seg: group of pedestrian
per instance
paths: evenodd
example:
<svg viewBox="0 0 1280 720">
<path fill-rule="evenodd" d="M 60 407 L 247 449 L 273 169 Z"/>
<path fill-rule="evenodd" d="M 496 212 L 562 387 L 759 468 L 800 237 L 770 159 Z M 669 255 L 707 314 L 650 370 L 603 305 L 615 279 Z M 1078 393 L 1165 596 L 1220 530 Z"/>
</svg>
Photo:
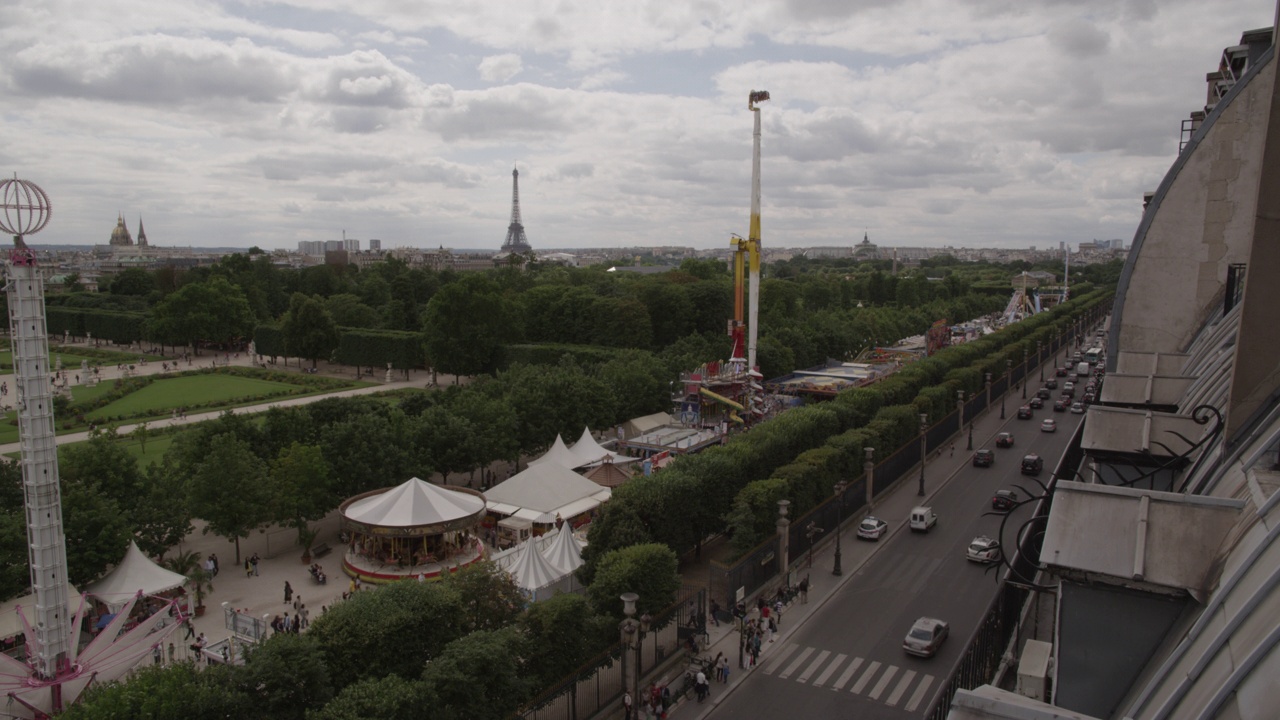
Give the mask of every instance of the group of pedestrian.
<svg viewBox="0 0 1280 720">
<path fill-rule="evenodd" d="M 215 553 L 211 553 L 205 561 L 205 569 L 210 578 L 215 578 L 219 571 L 219 562 Z"/>
<path fill-rule="evenodd" d="M 278 634 L 287 632 L 296 634 L 306 627 L 303 613 L 299 612 L 292 615 L 286 611 L 283 616 L 276 615 L 271 622 L 270 625 L 274 632 Z"/>
<path fill-rule="evenodd" d="M 254 577 L 259 575 L 259 571 L 258 567 L 260 559 L 256 552 L 245 560 L 244 568 L 246 573 L 246 577 Z"/>
</svg>

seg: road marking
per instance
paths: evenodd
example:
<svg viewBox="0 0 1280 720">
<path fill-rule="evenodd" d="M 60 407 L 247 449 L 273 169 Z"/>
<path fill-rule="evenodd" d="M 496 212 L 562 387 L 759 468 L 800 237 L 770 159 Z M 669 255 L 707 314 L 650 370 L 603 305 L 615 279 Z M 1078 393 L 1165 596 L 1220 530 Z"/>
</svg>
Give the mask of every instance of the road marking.
<svg viewBox="0 0 1280 720">
<path fill-rule="evenodd" d="M 916 675 L 916 671 L 912 670 L 907 670 L 885 703 L 893 707 L 897 704 Z"/>
<path fill-rule="evenodd" d="M 878 660 L 870 664 L 868 668 L 851 689 L 854 694 L 860 694 L 872 677 L 878 670 L 881 664 Z"/>
<path fill-rule="evenodd" d="M 815 661 L 809 665 L 809 666 L 797 679 L 798 682 L 803 683 L 807 682 L 808 679 L 826 659 L 831 653 L 829 651 L 824 650 L 819 655 Z"/>
<path fill-rule="evenodd" d="M 794 644 L 788 644 L 782 651 L 780 655 L 771 662 L 764 670 L 765 674 L 772 674 L 799 646 Z"/>
<path fill-rule="evenodd" d="M 815 648 L 811 647 L 806 647 L 804 651 L 778 676 L 782 679 L 786 679 L 814 652 Z"/>
<path fill-rule="evenodd" d="M 855 658 L 848 668 L 844 671 L 832 687 L 833 690 L 841 690 L 844 686 L 863 663 L 863 658 Z"/>
<path fill-rule="evenodd" d="M 922 679 L 920 684 L 912 695 L 905 709 L 909 712 L 914 712 L 924 698 L 934 679 L 933 675 L 925 675 Z"/>
<path fill-rule="evenodd" d="M 878 700 L 880 696 L 891 681 L 899 669 L 898 666 L 890 665 L 874 687 L 869 696 L 873 700 Z"/>
<path fill-rule="evenodd" d="M 835 672 L 847 657 L 845 654 L 838 654 L 833 662 L 829 664 L 827 668 L 813 683 L 813 687 L 820 687 L 825 684 L 826 680 Z"/>
</svg>

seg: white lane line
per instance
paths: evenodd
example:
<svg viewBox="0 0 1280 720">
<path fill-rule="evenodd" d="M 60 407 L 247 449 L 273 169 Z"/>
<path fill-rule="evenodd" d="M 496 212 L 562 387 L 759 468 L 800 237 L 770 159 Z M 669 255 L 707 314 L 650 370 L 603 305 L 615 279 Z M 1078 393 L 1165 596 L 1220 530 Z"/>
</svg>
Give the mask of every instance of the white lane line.
<svg viewBox="0 0 1280 720">
<path fill-rule="evenodd" d="M 799 646 L 794 644 L 788 644 L 782 651 L 780 655 L 773 660 L 764 670 L 765 674 L 772 674 Z"/>
<path fill-rule="evenodd" d="M 922 679 L 920 684 L 912 695 L 905 709 L 909 712 L 915 711 L 923 699 L 934 680 L 934 676 L 930 675 L 925 675 Z"/>
<path fill-rule="evenodd" d="M 848 656 L 844 654 L 838 654 L 834 660 L 813 683 L 813 687 L 820 687 L 824 685 L 826 681 L 839 667 Z"/>
<path fill-rule="evenodd" d="M 854 694 L 860 694 L 872 677 L 878 670 L 881 664 L 878 660 L 870 664 L 868 668 L 851 689 Z"/>
<path fill-rule="evenodd" d="M 886 701 L 887 705 L 894 706 L 897 704 L 906 690 L 917 674 L 915 670 L 908 670 L 901 679 Z"/>
<path fill-rule="evenodd" d="M 862 658 L 856 658 L 841 675 L 831 689 L 840 691 L 852 676 L 864 662 Z"/>
<path fill-rule="evenodd" d="M 778 676 L 782 679 L 788 679 L 795 671 L 816 649 L 812 647 L 806 647 L 804 651 Z"/>
<path fill-rule="evenodd" d="M 819 655 L 797 679 L 797 682 L 803 683 L 807 682 L 808 678 L 816 671 L 831 653 L 829 651 L 823 650 Z"/>
<path fill-rule="evenodd" d="M 897 666 L 890 665 L 886 670 L 869 695 L 872 700 L 878 700 L 880 696 L 896 674 L 899 669 Z"/>
</svg>

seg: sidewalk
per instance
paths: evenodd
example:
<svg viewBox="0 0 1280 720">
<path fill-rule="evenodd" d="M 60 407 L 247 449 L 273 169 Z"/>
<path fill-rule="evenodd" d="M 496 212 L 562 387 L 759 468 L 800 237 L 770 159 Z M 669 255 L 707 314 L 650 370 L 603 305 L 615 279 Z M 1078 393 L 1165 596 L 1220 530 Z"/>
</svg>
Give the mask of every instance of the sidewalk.
<svg viewBox="0 0 1280 720">
<path fill-rule="evenodd" d="M 833 532 L 826 532 L 823 540 L 814 546 L 812 568 L 804 557 L 791 566 L 793 577 L 809 577 L 808 603 L 801 603 L 798 598 L 784 608 L 779 630 L 774 636 L 777 642 L 764 644 L 759 661 L 754 667 L 732 669 L 728 684 L 711 682 L 711 695 L 701 704 L 682 697 L 670 708 L 669 715 L 679 707 L 686 718 L 703 718 L 769 659 L 770 654 L 785 646 L 785 640 L 830 600 L 857 572 L 866 559 L 850 564 L 850 553 L 844 552 L 843 575 L 832 575 L 835 546 Z M 880 517 L 891 518 L 892 534 L 907 532 L 905 520 L 912 508 L 929 502 L 970 461 L 972 452 L 967 450 L 968 432 L 964 431 L 954 436 L 955 452 L 950 452 L 951 442 L 946 443 L 940 451 L 931 452 L 926 464 L 926 497 L 917 496 L 917 476 L 910 471 L 876 499 L 874 508 L 846 517 L 841 527 L 844 538 L 855 542 L 853 530 L 864 515 L 873 513 Z M 732 666 L 737 662 L 739 637 L 734 623 L 708 624 L 710 643 L 700 655 L 712 657 L 721 652 L 729 658 Z M 1005 421 L 1000 418 L 998 395 L 993 397 L 992 407 L 977 416 L 973 423 L 974 449 L 988 446 Z M 1009 418 L 1023 402 L 1011 389 L 1007 398 Z M 709 572 L 709 561 L 705 560 L 684 570 L 685 574 Z M 684 669 L 682 665 L 666 678 L 668 682 L 678 687 Z M 769 592 L 780 583 L 776 580 L 764 586 Z M 749 596 L 746 602 L 750 608 L 756 596 Z M 1051 361 L 1046 361 L 1046 369 L 1052 369 Z M 877 544 L 871 555 L 880 550 Z"/>
</svg>

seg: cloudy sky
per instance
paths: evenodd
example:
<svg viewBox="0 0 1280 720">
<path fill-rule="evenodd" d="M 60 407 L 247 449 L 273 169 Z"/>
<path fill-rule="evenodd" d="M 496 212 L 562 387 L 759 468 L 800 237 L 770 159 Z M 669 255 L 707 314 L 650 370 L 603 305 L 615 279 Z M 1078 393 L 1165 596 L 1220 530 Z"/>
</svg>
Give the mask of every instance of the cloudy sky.
<svg viewBox="0 0 1280 720">
<path fill-rule="evenodd" d="M 749 213 L 752 114 L 746 108 L 750 90 L 768 89 L 773 99 L 763 105 L 763 240 L 770 246 L 836 245 L 860 240 L 865 229 L 879 245 L 1027 247 L 1133 236 L 1144 191 L 1154 190 L 1177 153 L 1180 120 L 1205 103 L 1204 76 L 1243 31 L 1273 23 L 1275 0 L 474 0 L 100 0 L 0 0 L 0 176 L 33 180 L 53 198 L 55 217 L 34 243 L 102 244 L 122 212 L 134 234 L 141 216 L 152 245 L 294 248 L 300 240 L 381 238 L 384 246 L 498 249 L 511 219 L 511 168 L 519 167 L 522 219 L 535 249 L 671 245 L 726 248 L 730 233 L 746 234 Z"/>
</svg>

